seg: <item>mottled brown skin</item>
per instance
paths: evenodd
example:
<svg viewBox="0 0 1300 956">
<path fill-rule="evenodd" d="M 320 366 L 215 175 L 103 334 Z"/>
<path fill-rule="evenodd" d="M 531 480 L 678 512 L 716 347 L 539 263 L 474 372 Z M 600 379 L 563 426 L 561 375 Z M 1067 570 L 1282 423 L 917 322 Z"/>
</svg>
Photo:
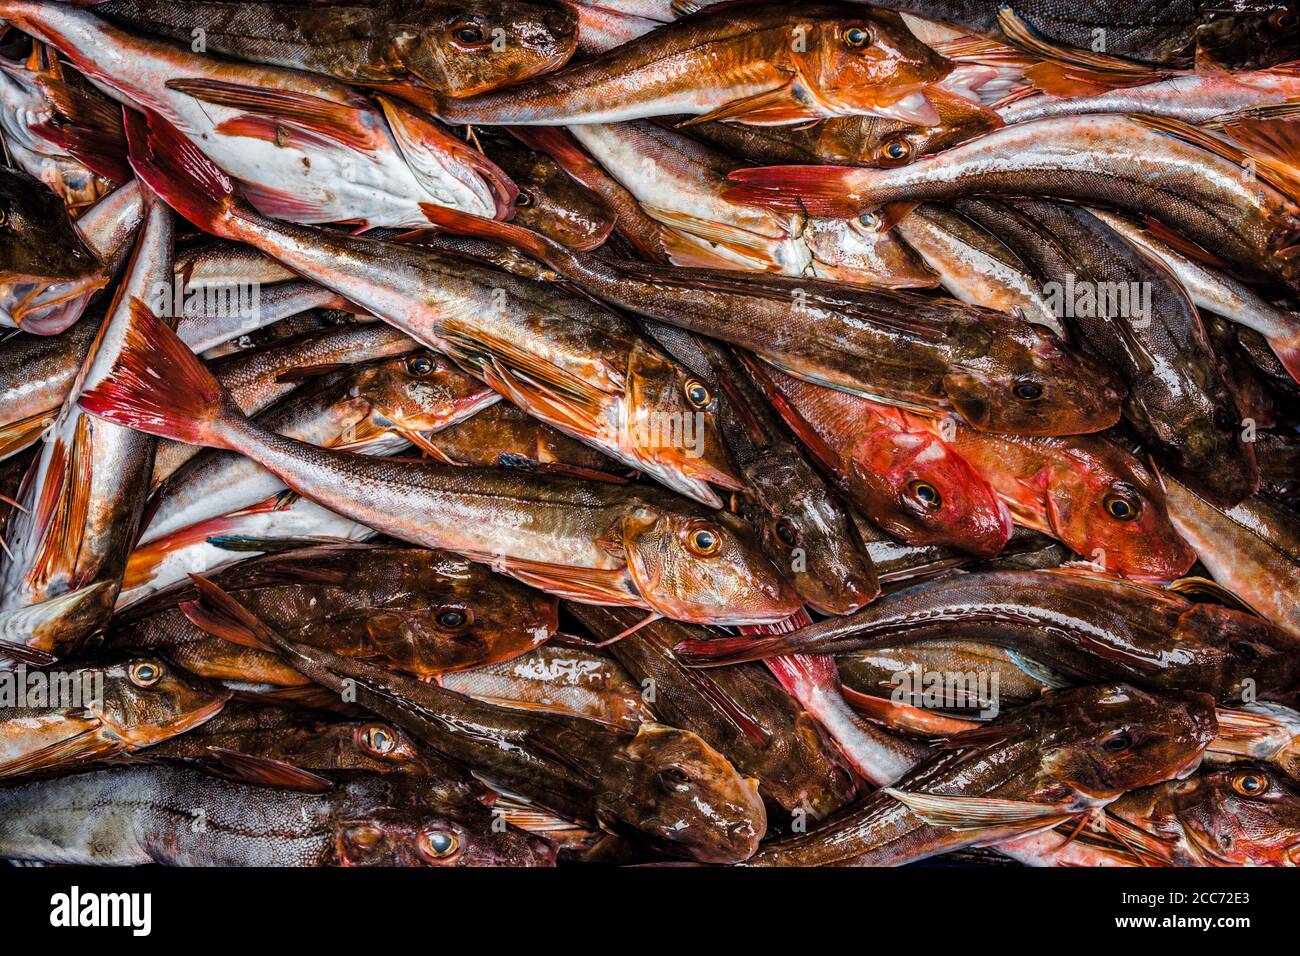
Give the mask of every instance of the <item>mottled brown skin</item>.
<svg viewBox="0 0 1300 956">
<path fill-rule="evenodd" d="M 1211 0 L 1174 0 L 1154 6 L 1139 0 L 1021 0 L 1012 7 L 1031 29 L 1051 43 L 1087 50 L 1092 48 L 1098 29 L 1104 30 L 1106 54 L 1177 68 L 1192 68 L 1200 56 L 1225 69 L 1252 69 L 1293 60 L 1300 56 L 1300 20 L 1296 16 L 1296 4 L 1290 0 L 1235 0 L 1230 4 Z M 1000 0 L 878 0 L 874 5 L 953 25 L 993 38 L 1004 39 L 998 23 Z"/>
<path fill-rule="evenodd" d="M 0 168 L 0 283 L 67 281 L 89 277 L 101 270 L 103 265 L 75 228 L 60 197 L 31 176 L 10 168 Z"/>
<path fill-rule="evenodd" d="M 9 859 L 90 865 L 136 865 L 150 863 L 184 866 L 550 866 L 555 858 L 550 843 L 511 827 L 494 828 L 492 812 L 480 804 L 444 800 L 423 776 L 341 771 L 329 774 L 329 791 L 310 793 L 231 781 L 186 766 L 162 765 L 111 768 L 0 789 L 0 853 Z M 194 827 L 195 809 L 203 809 L 204 828 Z"/>
<path fill-rule="evenodd" d="M 518 187 L 513 222 L 537 231 L 566 246 L 585 251 L 601 246 L 614 227 L 614 221 L 597 198 L 567 175 L 554 160 L 542 153 L 531 150 L 512 140 L 500 139 L 483 144 L 487 155 L 500 166 Z"/>
<path fill-rule="evenodd" d="M 825 620 L 787 636 L 753 641 L 734 639 L 678 645 L 677 653 L 688 662 L 715 665 L 791 653 L 837 653 L 937 640 L 970 640 L 1014 649 L 1074 680 L 1123 680 L 1154 688 L 1196 690 L 1230 701 L 1248 690 L 1262 698 L 1293 705 L 1300 686 L 1300 641 L 1255 615 L 1215 605 L 1191 602 L 1180 595 L 1111 576 L 1071 571 L 993 571 L 953 575 L 892 592 L 851 617 Z"/>
<path fill-rule="evenodd" d="M 1300 783 L 1268 764 L 1246 761 L 1219 767 L 1205 767 L 1188 779 L 1168 782 L 1126 794 L 1107 807 L 1106 813 L 1147 833 L 1154 842 L 1139 844 L 1146 865 L 1203 866 L 1300 866 Z"/>
<path fill-rule="evenodd" d="M 325 647 L 341 655 L 368 659 L 422 678 L 506 659 L 536 647 L 553 635 L 557 626 L 557 600 L 447 553 L 400 546 L 323 547 L 256 558 L 217 573 L 214 579 L 256 613 L 295 641 Z M 193 672 L 225 679 L 285 685 L 302 685 L 304 678 L 272 653 L 232 643 L 203 631 L 185 616 L 184 603 L 196 598 L 192 588 L 182 583 L 134 605 L 113 620 L 109 643 L 163 649 Z"/>
<path fill-rule="evenodd" d="M 624 470 L 622 465 L 589 446 L 531 417 L 514 405 L 503 400 L 466 420 L 441 431 L 430 438 L 430 443 L 451 463 L 478 466 L 515 466 L 530 467 L 536 464 L 561 464 L 580 468 L 618 473 Z"/>
<path fill-rule="evenodd" d="M 926 795 L 1020 801 L 1042 806 L 1041 823 L 1105 805 L 1127 791 L 1182 776 L 1195 768 L 1215 730 L 1213 701 L 1204 694 L 1156 695 L 1121 684 L 1063 690 L 1001 717 L 987 726 L 951 739 L 946 748 L 919 765 L 892 788 L 875 792 L 854 808 L 806 834 L 769 843 L 748 862 L 754 866 L 899 865 L 1019 832 L 1026 824 L 995 823 L 964 830 L 928 822 L 893 795 L 893 791 Z"/>
<path fill-rule="evenodd" d="M 287 641 L 267 628 L 258 635 L 276 646 L 296 668 L 331 690 L 355 694 L 356 702 L 400 726 L 432 748 L 564 818 L 628 836 L 660 852 L 712 863 L 738 862 L 753 855 L 766 829 L 766 813 L 753 781 L 742 779 L 730 762 L 692 732 L 644 722 L 635 734 L 607 724 L 565 714 L 532 712 L 492 705 L 358 661 Z"/>
<path fill-rule="evenodd" d="M 1118 372 L 1128 386 L 1124 418 L 1148 447 L 1157 452 L 1177 473 L 1220 504 L 1232 505 L 1257 489 L 1259 476 L 1252 443 L 1243 439 L 1243 415 L 1224 377 L 1195 306 L 1168 270 L 1131 245 L 1091 213 L 1075 206 L 1034 199 L 1016 199 L 1004 203 L 966 202 L 957 207 L 997 233 L 1027 264 L 1042 283 L 1054 282 L 1067 289 L 1067 276 L 1074 275 L 1074 283 L 1124 283 L 1126 288 L 1150 289 L 1150 325 L 1138 326 L 1139 317 L 1107 314 L 1059 317 L 1081 345 Z"/>
<path fill-rule="evenodd" d="M 648 701 L 657 716 L 672 725 L 695 733 L 729 759 L 740 772 L 758 779 L 759 792 L 769 804 L 789 814 L 800 810 L 819 820 L 846 805 L 856 793 L 854 776 L 825 732 L 763 669 L 748 664 L 707 673 L 682 666 L 671 647 L 684 638 L 708 639 L 713 633 L 702 627 L 661 620 L 645 626 L 607 648 L 643 686 L 653 686 L 653 699 Z M 565 607 L 600 640 L 608 640 L 637 623 L 639 614 L 626 610 L 568 603 Z"/>
<path fill-rule="evenodd" d="M 526 79 L 561 66 L 574 52 L 577 39 L 576 17 L 567 9 L 519 0 L 361 0 L 327 4 L 260 2 L 172 2 L 168 0 L 113 0 L 96 6 L 95 12 L 119 24 L 190 43 L 195 29 L 203 29 L 207 50 L 235 58 L 322 73 L 357 85 L 418 84 L 448 95 L 467 96 Z"/>
<path fill-rule="evenodd" d="M 842 654 L 836 657 L 837 668 L 846 687 L 863 694 L 890 698 L 899 686 L 899 677 L 917 666 L 922 673 L 956 673 L 980 675 L 982 679 L 976 686 L 992 689 L 993 675 L 997 680 L 997 700 L 975 700 L 947 693 L 956 687 L 946 686 L 942 708 L 950 710 L 982 709 L 992 704 L 1009 709 L 1036 700 L 1043 691 L 1042 682 L 1023 671 L 1002 648 L 974 642 L 936 640 L 896 647 L 879 647 Z M 923 702 L 906 696 L 902 702 L 921 706 Z"/>
</svg>

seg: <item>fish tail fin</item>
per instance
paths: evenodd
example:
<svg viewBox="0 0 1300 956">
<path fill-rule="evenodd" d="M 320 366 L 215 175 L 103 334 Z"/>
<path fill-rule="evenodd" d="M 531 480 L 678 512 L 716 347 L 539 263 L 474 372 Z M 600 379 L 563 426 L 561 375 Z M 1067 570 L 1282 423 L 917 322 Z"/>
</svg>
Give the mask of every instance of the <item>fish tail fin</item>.
<svg viewBox="0 0 1300 956">
<path fill-rule="evenodd" d="M 133 321 L 125 336 L 125 342 L 112 373 L 83 394 L 78 402 L 86 411 L 120 425 L 161 437 L 209 447 L 233 448 L 244 417 L 227 393 L 185 343 L 140 300 L 132 299 Z"/>
<path fill-rule="evenodd" d="M 854 167 L 824 166 L 770 166 L 735 170 L 727 176 L 732 184 L 723 191 L 724 199 L 823 218 L 853 218 L 871 206 L 869 199 L 862 194 L 858 186 L 865 171 Z"/>
<path fill-rule="evenodd" d="M 208 232 L 224 238 L 243 239 L 241 225 L 261 221 L 261 216 L 237 195 L 233 181 L 172 125 L 155 113 L 147 112 L 143 114 L 128 110 L 125 123 L 130 164 L 138 178 L 189 221 Z"/>
<path fill-rule="evenodd" d="M 1300 384 L 1300 333 L 1296 335 L 1284 338 L 1273 338 L 1269 340 L 1270 347 L 1293 380 Z"/>
</svg>

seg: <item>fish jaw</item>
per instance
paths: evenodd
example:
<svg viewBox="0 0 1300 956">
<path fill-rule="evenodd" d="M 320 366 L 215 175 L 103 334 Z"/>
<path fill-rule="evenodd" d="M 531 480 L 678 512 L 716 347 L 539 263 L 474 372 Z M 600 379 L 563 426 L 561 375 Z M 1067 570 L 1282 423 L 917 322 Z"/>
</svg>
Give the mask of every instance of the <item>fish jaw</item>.
<svg viewBox="0 0 1300 956">
<path fill-rule="evenodd" d="M 29 283 L 25 282 L 0 284 L 0 307 L 15 327 L 35 335 L 57 335 L 71 326 L 81 317 L 94 294 L 108 284 L 109 278 L 106 273 L 100 272 L 77 279 L 46 284 Z"/>
</svg>

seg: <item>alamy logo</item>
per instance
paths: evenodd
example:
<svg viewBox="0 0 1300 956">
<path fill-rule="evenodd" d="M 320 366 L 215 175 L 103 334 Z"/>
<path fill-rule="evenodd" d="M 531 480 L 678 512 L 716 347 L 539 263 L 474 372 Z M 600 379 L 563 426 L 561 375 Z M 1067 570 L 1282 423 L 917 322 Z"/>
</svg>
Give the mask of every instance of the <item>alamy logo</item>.
<svg viewBox="0 0 1300 956">
<path fill-rule="evenodd" d="M 1046 282 L 1042 287 L 1045 303 L 1055 316 L 1062 318 L 1108 317 L 1130 319 L 1134 327 L 1143 328 L 1150 322 L 1152 311 L 1151 297 L 1152 291 L 1150 282 L 1100 282 L 1080 280 L 1073 274 L 1066 274 L 1064 283 Z"/>
<path fill-rule="evenodd" d="M 0 671 L 0 708 L 29 708 L 100 709 L 104 695 L 103 671 L 97 669 L 86 669 L 79 671 L 38 670 L 29 672 L 23 665 L 9 671 Z"/>
<path fill-rule="evenodd" d="M 150 936 L 152 900 L 150 893 L 82 893 L 75 884 L 68 893 L 58 893 L 51 897 L 50 926 L 61 928 L 86 927 L 130 927 L 136 937 Z"/>
</svg>

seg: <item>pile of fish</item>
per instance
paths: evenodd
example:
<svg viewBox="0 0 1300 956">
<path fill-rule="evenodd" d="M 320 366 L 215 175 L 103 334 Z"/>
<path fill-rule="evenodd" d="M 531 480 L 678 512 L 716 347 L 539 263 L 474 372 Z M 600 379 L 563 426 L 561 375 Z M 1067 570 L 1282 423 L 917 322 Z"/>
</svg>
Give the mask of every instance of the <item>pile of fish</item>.
<svg viewBox="0 0 1300 956">
<path fill-rule="evenodd" d="M 674 0 L 0 0 L 0 854 L 15 865 L 900 865 L 918 861 L 1112 867 L 1300 865 L 1300 16 L 1295 1 L 887 0 L 865 3 Z"/>
</svg>

